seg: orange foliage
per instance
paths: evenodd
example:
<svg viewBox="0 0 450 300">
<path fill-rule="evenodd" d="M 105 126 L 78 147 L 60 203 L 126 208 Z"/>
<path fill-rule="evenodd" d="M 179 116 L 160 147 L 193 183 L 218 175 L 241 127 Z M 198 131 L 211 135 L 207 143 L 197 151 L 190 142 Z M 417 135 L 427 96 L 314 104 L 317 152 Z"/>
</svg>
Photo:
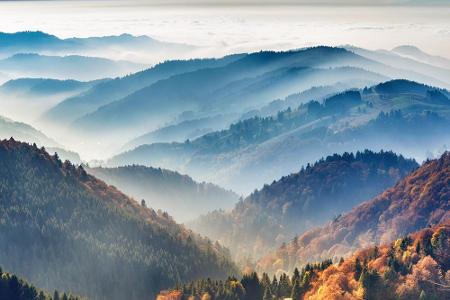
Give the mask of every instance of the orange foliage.
<svg viewBox="0 0 450 300">
<path fill-rule="evenodd" d="M 170 291 L 163 291 L 157 296 L 156 300 L 181 300 L 182 296 L 182 295 L 181 291 L 176 290 L 172 290 Z"/>
<path fill-rule="evenodd" d="M 305 294 L 304 299 L 320 300 L 325 299 L 363 299 L 368 291 L 363 287 L 356 273 L 356 263 L 361 266 L 360 273 L 364 267 L 369 272 L 376 272 L 378 276 L 378 287 L 372 287 L 371 293 L 376 295 L 376 299 L 394 298 L 399 299 L 417 299 L 422 290 L 429 295 L 437 295 L 438 298 L 443 296 L 442 291 L 446 290 L 441 288 L 450 286 L 450 270 L 447 275 L 442 272 L 448 268 L 447 261 L 441 259 L 450 253 L 450 220 L 433 228 L 428 228 L 414 234 L 408 239 L 398 239 L 389 246 L 385 245 L 379 248 L 374 247 L 359 251 L 339 265 L 333 265 L 320 273 L 311 284 L 311 288 Z M 392 260 L 392 255 L 396 258 L 399 270 L 404 266 L 412 266 L 411 270 L 395 271 L 393 277 L 387 274 L 390 270 L 389 260 Z M 417 245 L 426 245 L 429 242 L 433 257 L 425 254 L 424 249 Z M 406 272 L 405 276 L 400 274 Z"/>
</svg>

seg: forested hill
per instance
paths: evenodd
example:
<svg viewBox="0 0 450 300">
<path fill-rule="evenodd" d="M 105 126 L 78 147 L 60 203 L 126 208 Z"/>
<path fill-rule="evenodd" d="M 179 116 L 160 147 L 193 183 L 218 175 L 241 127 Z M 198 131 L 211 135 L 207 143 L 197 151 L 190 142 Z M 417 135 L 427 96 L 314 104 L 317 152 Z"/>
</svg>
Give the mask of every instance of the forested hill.
<svg viewBox="0 0 450 300">
<path fill-rule="evenodd" d="M 86 171 L 109 184 L 113 185 L 125 193 L 135 198 L 139 201 L 143 200 L 150 206 L 155 209 L 161 209 L 168 212 L 178 222 L 190 221 L 203 214 L 219 208 L 227 209 L 231 209 L 239 199 L 238 195 L 231 191 L 225 190 L 213 184 L 202 182 L 200 183 L 195 181 L 190 177 L 177 172 L 163 169 L 135 165 L 112 168 L 86 168 Z"/>
<path fill-rule="evenodd" d="M 215 211 L 200 218 L 190 225 L 194 230 L 217 240 L 231 248 L 232 253 L 240 257 L 250 256 L 257 258 L 276 245 L 289 240 L 299 233 L 305 231 L 315 225 L 322 224 L 333 217 L 351 209 L 358 204 L 373 197 L 378 193 L 391 186 L 418 166 L 416 162 L 390 152 L 381 152 L 377 153 L 367 150 L 353 154 L 345 153 L 341 155 L 336 154 L 320 160 L 313 165 L 308 165 L 297 173 L 292 174 L 272 183 L 253 193 L 243 201 L 238 203 L 231 212 Z"/>
<path fill-rule="evenodd" d="M 272 280 L 267 273 L 259 274 L 253 273 L 245 275 L 240 279 L 231 277 L 224 281 L 216 281 L 209 279 L 205 279 L 187 284 L 176 290 L 161 292 L 157 300 L 169 300 L 188 299 L 191 295 L 198 299 L 233 300 L 243 299 L 248 300 L 278 300 L 282 299 L 329 300 L 384 299 L 388 300 L 431 299 L 448 299 L 450 283 L 450 222 L 445 222 L 438 225 L 398 239 L 392 243 L 378 247 L 374 246 L 360 250 L 352 256 L 334 263 L 330 260 L 325 260 L 319 263 L 307 264 L 301 270 L 295 269 L 291 277 L 284 273 L 274 276 Z"/>
<path fill-rule="evenodd" d="M 364 149 L 380 150 L 387 149 L 422 160 L 427 157 L 427 152 L 439 152 L 450 140 L 450 95 L 448 91 L 405 80 L 394 80 L 359 90 L 351 90 L 327 97 L 323 100 L 304 103 L 297 108 L 287 109 L 269 117 L 255 117 L 234 123 L 226 130 L 212 132 L 184 143 L 159 143 L 139 146 L 133 150 L 119 154 L 110 159 L 108 163 L 115 166 L 135 163 L 145 165 L 162 167 L 187 172 L 196 178 L 200 178 L 248 195 L 253 189 L 282 176 L 298 171 L 297 166 L 313 162 L 333 153 L 354 152 Z"/>
<path fill-rule="evenodd" d="M 281 269 L 290 269 L 307 261 L 312 261 L 323 258 L 330 258 L 349 254 L 356 249 L 367 245 L 388 243 L 397 238 L 428 226 L 444 222 L 450 219 L 450 152 L 445 152 L 440 159 L 432 160 L 425 163 L 418 169 L 400 181 L 393 187 L 380 194 L 372 200 L 363 203 L 355 208 L 350 212 L 321 227 L 312 230 L 300 235 L 268 256 L 259 261 L 258 266 L 261 270 L 274 271 Z"/>
<path fill-rule="evenodd" d="M 220 246 L 209 241 L 176 224 L 168 214 L 143 207 L 114 188 L 86 173 L 82 167 L 76 167 L 67 161 L 63 162 L 43 149 L 11 140 L 0 141 L 0 265 L 47 290 L 61 290 L 68 291 L 94 299 L 150 299 L 162 288 L 175 285 L 179 282 L 207 276 L 222 277 L 236 272 L 235 266 L 228 258 L 227 251 Z"/>
</svg>

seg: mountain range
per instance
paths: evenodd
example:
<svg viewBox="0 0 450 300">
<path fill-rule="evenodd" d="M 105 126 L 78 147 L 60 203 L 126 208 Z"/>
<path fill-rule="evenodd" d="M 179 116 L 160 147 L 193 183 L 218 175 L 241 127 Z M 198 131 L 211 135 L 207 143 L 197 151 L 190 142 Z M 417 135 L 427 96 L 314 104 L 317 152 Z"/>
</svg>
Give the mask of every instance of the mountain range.
<svg viewBox="0 0 450 300">
<path fill-rule="evenodd" d="M 299 166 L 337 152 L 355 151 L 366 148 L 375 150 L 388 149 L 414 157 L 425 159 L 429 151 L 435 151 L 450 143 L 450 137 L 447 129 L 450 121 L 449 109 L 450 103 L 448 91 L 405 80 L 394 80 L 359 90 L 349 90 L 329 97 L 321 101 L 310 101 L 293 109 L 289 108 L 273 116 L 263 117 L 255 117 L 234 123 L 228 129 L 209 133 L 196 139 L 180 143 L 158 143 L 143 145 L 114 157 L 107 162 L 111 165 L 138 164 L 163 167 L 189 173 L 195 178 L 210 181 L 242 193 L 248 193 L 252 191 L 251 187 L 257 187 L 291 172 L 297 171 Z"/>
<path fill-rule="evenodd" d="M 242 110 L 263 105 L 276 98 L 283 98 L 293 93 L 302 91 L 314 85 L 318 86 L 348 81 L 359 81 L 364 78 L 366 84 L 375 83 L 391 78 L 404 78 L 446 88 L 450 86 L 450 71 L 432 66 L 391 53 L 387 54 L 350 47 L 349 50 L 338 48 L 317 47 L 284 52 L 269 52 L 251 53 L 223 67 L 204 69 L 179 75 L 154 84 L 102 107 L 79 121 L 77 127 L 99 129 L 112 126 L 122 129 L 123 124 L 112 124 L 111 120 L 115 119 L 126 110 L 127 123 L 132 122 L 129 126 L 155 126 L 154 122 L 148 123 L 143 120 L 144 113 L 152 115 L 154 108 L 158 103 L 158 117 L 162 114 L 179 114 L 184 110 L 205 111 L 226 109 L 230 111 Z M 175 93 L 167 89 L 174 86 L 179 87 Z M 377 74 L 372 74 L 352 68 L 361 68 Z M 206 85 L 199 90 L 198 84 Z M 165 107 L 159 108 L 163 102 Z M 173 111 L 175 106 L 179 111 Z"/>
<path fill-rule="evenodd" d="M 373 51 L 349 46 L 343 48 L 317 47 L 277 52 L 270 51 L 236 54 L 217 59 L 172 60 L 158 64 L 149 69 L 111 80 L 99 82 L 87 90 L 54 102 L 39 118 L 37 123 L 68 146 L 85 156 L 98 158 L 101 152 L 107 157 L 143 144 L 192 140 L 211 131 L 224 129 L 238 120 L 243 120 L 256 116 L 268 117 L 288 108 L 294 110 L 301 104 L 312 100 L 321 101 L 334 94 L 353 89 L 362 89 L 395 78 L 403 78 L 423 83 L 440 91 L 449 86 L 449 70 L 443 66 L 439 67 L 418 58 L 399 53 L 398 49 Z M 181 165 L 177 171 L 192 173 L 196 178 L 195 170 Z M 84 145 L 96 144 L 96 148 L 82 146 L 69 138 L 74 137 Z M 276 178 L 268 175 L 255 186 Z M 217 182 L 240 191 L 233 183 Z M 227 116 L 212 126 L 208 120 L 219 120 L 220 116 Z M 159 130 L 169 134 L 164 138 L 158 137 Z M 215 181 L 211 177 L 197 178 L 202 180 Z M 315 160 L 321 156 L 308 158 L 305 162 Z M 157 165 L 166 168 L 173 168 L 173 165 Z M 283 170 L 278 176 L 294 170 Z M 183 132 L 175 128 L 187 128 Z M 225 180 L 230 181 L 228 175 L 224 175 Z M 358 151 L 361 147 L 347 150 Z"/>
<path fill-rule="evenodd" d="M 96 110 L 101 106 L 106 105 L 122 98 L 136 91 L 161 80 L 169 78 L 177 74 L 194 71 L 203 68 L 211 68 L 225 65 L 239 58 L 241 55 L 232 55 L 219 59 L 204 59 L 182 60 L 169 61 L 158 64 L 149 69 L 105 82 L 101 82 L 85 92 L 63 100 L 57 105 L 44 114 L 43 120 L 58 124 L 65 124 L 70 123 L 79 118 Z"/>
<path fill-rule="evenodd" d="M 115 35 L 98 37 L 77 38 L 77 37 L 64 39 L 41 31 L 24 31 L 12 33 L 0 32 L 0 55 L 5 57 L 20 53 L 34 53 L 46 55 L 52 55 L 63 56 L 70 55 L 97 56 L 101 54 L 103 58 L 112 58 L 116 59 L 136 61 L 140 63 L 152 64 L 157 63 L 163 56 L 166 59 L 171 58 L 184 57 L 192 54 L 196 47 L 189 45 L 165 42 L 159 41 L 147 36 L 135 36 L 128 34 Z"/>
<path fill-rule="evenodd" d="M 241 33 L 219 39 L 216 30 L 236 30 L 226 22 L 257 28 L 273 7 L 252 7 L 250 20 L 233 6 L 233 20 L 214 18 L 214 27 L 204 26 L 210 12 L 223 13 L 221 7 L 203 9 L 186 19 L 177 7 L 174 20 L 155 27 L 166 16 L 158 5 L 133 4 L 132 24 L 127 3 L 93 4 L 102 14 L 106 31 L 115 32 L 122 26 L 137 26 L 133 32 L 148 32 L 153 28 L 156 37 L 185 23 L 200 31 L 208 29 L 209 47 L 160 41 L 151 37 L 127 34 L 91 37 L 60 37 L 37 30 L 0 34 L 0 300 L 287 300 L 369 300 L 450 299 L 450 59 L 432 55 L 412 45 L 373 50 L 350 45 L 305 47 L 288 50 L 266 50 L 215 57 L 207 54 L 275 45 L 273 49 L 287 49 L 299 29 L 294 26 L 276 45 L 262 33 L 245 42 Z M 367 8 L 369 15 L 394 22 L 392 26 L 357 28 L 340 18 L 348 36 L 374 33 L 355 44 L 387 44 L 376 40 L 382 32 L 408 42 L 398 34 L 421 27 L 420 45 L 425 32 L 445 36 L 438 13 L 432 25 L 396 23 L 394 15 L 384 15 L 390 8 Z M 407 8 L 418 19 L 418 15 L 438 12 L 437 8 Z M 320 12 L 321 18 L 334 8 L 317 7 L 308 11 Z M 58 19 L 72 14 L 67 8 L 79 7 L 71 4 L 58 14 Z M 200 41 L 198 32 L 190 32 L 187 41 Z M 39 26 L 49 27 L 51 20 L 42 20 Z M 427 49 L 442 49 L 443 45 L 428 45 Z M 63 24 L 59 32 L 74 30 Z M 421 1 L 402 1 L 410 6 Z"/>
<path fill-rule="evenodd" d="M 365 78 L 366 83 L 380 82 L 389 78 L 358 69 L 366 65 L 376 65 L 373 69 L 384 68 L 384 66 L 368 60 L 343 49 L 335 48 L 318 47 L 308 49 L 286 52 L 264 52 L 248 54 L 237 60 L 221 67 L 202 69 L 177 75 L 150 85 L 123 98 L 101 107 L 95 111 L 77 120 L 74 124 L 75 128 L 84 132 L 104 132 L 112 128 L 122 131 L 131 130 L 136 131 L 154 128 L 171 120 L 185 111 L 190 111 L 207 113 L 228 112 L 241 112 L 256 105 L 263 105 L 277 98 L 284 97 L 315 85 L 323 85 L 332 84 L 342 81 Z"/>
</svg>

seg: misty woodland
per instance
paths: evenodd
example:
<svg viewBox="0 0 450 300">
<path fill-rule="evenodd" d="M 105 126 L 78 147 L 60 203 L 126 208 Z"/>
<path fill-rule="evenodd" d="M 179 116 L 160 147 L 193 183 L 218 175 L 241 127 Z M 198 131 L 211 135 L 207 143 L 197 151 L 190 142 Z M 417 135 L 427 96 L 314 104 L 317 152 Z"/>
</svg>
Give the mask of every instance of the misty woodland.
<svg viewBox="0 0 450 300">
<path fill-rule="evenodd" d="M 202 1 L 116 0 L 46 0 L 38 1 L 0 1 L 0 300 L 450 300 L 450 30 L 450 1 L 425 1 L 323 1 L 289 0 L 284 2 L 243 0 Z"/>
</svg>

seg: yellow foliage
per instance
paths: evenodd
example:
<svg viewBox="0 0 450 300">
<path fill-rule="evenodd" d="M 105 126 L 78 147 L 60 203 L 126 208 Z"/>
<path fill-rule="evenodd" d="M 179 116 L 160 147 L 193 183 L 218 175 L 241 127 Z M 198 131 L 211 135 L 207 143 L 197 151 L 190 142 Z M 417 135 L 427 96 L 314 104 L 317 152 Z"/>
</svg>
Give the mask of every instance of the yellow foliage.
<svg viewBox="0 0 450 300">
<path fill-rule="evenodd" d="M 203 295 L 201 299 L 202 300 L 211 300 L 212 299 L 210 295 L 208 294 L 210 293 L 207 293 L 203 294 Z"/>
</svg>

